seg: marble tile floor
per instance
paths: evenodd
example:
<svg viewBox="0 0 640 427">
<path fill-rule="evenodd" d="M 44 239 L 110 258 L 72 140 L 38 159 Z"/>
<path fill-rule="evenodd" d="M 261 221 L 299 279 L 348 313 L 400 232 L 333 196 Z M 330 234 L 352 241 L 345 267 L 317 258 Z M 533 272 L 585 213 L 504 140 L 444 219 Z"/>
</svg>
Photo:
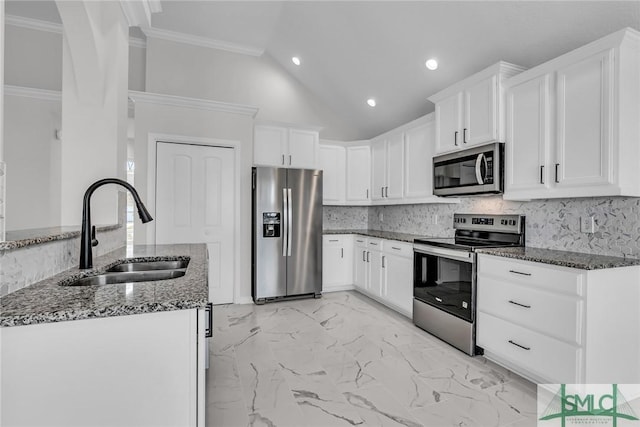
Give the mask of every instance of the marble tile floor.
<svg viewBox="0 0 640 427">
<path fill-rule="evenodd" d="M 482 357 L 471 358 L 414 326 L 410 320 L 355 292 L 326 293 L 321 299 L 295 300 L 261 305 L 226 305 L 214 307 L 214 332 L 211 349 L 211 366 L 207 375 L 207 425 L 214 427 L 257 426 L 327 427 L 332 426 L 484 426 L 524 427 L 536 425 L 536 385 Z"/>
</svg>

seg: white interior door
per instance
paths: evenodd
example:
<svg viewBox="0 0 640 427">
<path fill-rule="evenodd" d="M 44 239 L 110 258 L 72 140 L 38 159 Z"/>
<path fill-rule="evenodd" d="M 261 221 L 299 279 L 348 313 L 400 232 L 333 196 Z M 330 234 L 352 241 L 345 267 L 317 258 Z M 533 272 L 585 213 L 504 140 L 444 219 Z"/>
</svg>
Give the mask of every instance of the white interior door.
<svg viewBox="0 0 640 427">
<path fill-rule="evenodd" d="M 209 300 L 215 304 L 232 303 L 234 294 L 234 248 L 235 206 L 234 195 L 235 191 L 234 150 L 230 148 L 159 142 L 157 146 L 156 177 L 156 244 L 192 243 L 207 243 L 209 259 Z"/>
</svg>

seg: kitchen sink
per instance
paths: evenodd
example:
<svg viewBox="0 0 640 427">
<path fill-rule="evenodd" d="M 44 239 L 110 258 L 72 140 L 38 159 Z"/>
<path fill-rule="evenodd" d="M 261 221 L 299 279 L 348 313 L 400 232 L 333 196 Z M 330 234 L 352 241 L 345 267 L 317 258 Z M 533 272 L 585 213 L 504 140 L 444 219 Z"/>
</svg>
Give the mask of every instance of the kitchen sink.
<svg viewBox="0 0 640 427">
<path fill-rule="evenodd" d="M 169 270 L 184 269 L 188 266 L 189 260 L 172 260 L 168 261 L 148 261 L 124 263 L 114 266 L 107 270 L 107 272 L 137 272 L 146 271 Z"/>
<path fill-rule="evenodd" d="M 124 283 L 139 282 L 156 281 L 172 279 L 184 276 L 186 272 L 186 268 L 180 268 L 176 269 L 155 270 L 141 271 L 130 271 L 108 272 L 94 276 L 84 277 L 65 285 L 66 286 L 87 286 L 102 285 Z"/>
</svg>

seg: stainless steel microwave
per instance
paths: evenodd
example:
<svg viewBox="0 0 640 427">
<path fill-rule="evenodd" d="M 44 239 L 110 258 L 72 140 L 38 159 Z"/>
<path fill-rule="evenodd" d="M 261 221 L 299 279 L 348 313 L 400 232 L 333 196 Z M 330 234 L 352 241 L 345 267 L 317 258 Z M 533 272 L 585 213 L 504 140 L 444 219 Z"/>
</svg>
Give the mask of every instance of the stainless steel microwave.
<svg viewBox="0 0 640 427">
<path fill-rule="evenodd" d="M 433 194 L 437 196 L 455 196 L 468 195 L 499 194 L 503 192 L 504 158 L 504 143 L 498 142 L 474 147 L 451 153 L 441 155 L 433 157 Z"/>
</svg>

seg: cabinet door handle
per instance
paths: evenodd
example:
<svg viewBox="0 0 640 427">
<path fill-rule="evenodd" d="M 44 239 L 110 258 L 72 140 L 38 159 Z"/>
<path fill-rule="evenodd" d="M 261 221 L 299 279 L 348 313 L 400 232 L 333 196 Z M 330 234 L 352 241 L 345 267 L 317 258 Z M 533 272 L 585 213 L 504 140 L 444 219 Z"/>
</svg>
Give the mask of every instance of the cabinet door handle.
<svg viewBox="0 0 640 427">
<path fill-rule="evenodd" d="M 521 272 L 513 270 L 509 270 L 510 273 L 517 274 L 525 276 L 530 276 L 533 274 L 529 273 Z"/>
<path fill-rule="evenodd" d="M 530 307 L 532 306 L 523 304 L 513 301 L 514 300 L 509 300 L 508 302 L 514 305 L 516 305 L 525 308 L 532 308 Z"/>
<path fill-rule="evenodd" d="M 366 189 L 366 198 L 368 201 L 369 197 L 369 189 Z"/>
<path fill-rule="evenodd" d="M 329 242 L 337 242 L 340 240 L 338 239 L 330 239 Z"/>
<path fill-rule="evenodd" d="M 544 184 L 544 165 L 541 165 L 540 168 L 540 184 Z"/>
<path fill-rule="evenodd" d="M 435 300 L 441 303 L 442 302 L 444 301 L 440 298 L 438 297 L 435 297 Z"/>
<path fill-rule="evenodd" d="M 385 268 L 385 257 L 383 254 L 382 259 L 382 268 Z"/>
<path fill-rule="evenodd" d="M 385 187 L 385 197 L 389 198 L 388 197 L 388 187 L 389 186 Z"/>
<path fill-rule="evenodd" d="M 207 325 L 205 329 L 205 337 L 207 338 L 211 338 L 213 333 L 213 304 L 211 303 L 207 303 L 205 310 L 207 315 Z"/>
<path fill-rule="evenodd" d="M 366 262 L 366 258 L 365 257 L 366 251 L 362 251 L 362 254 L 363 262 Z"/>
<path fill-rule="evenodd" d="M 292 165 L 292 155 L 289 155 L 289 165 Z"/>
<path fill-rule="evenodd" d="M 556 163 L 555 166 L 555 182 L 558 183 L 560 182 L 558 177 L 558 173 L 559 163 Z"/>
<path fill-rule="evenodd" d="M 401 250 L 401 248 L 397 247 L 392 247 L 394 246 L 390 247 L 395 250 Z"/>
<path fill-rule="evenodd" d="M 370 262 L 370 261 L 369 257 L 370 253 L 371 252 L 367 251 L 366 256 L 366 262 Z"/>
<path fill-rule="evenodd" d="M 341 248 L 341 258 L 344 258 L 344 248 Z"/>
<path fill-rule="evenodd" d="M 458 131 L 455 131 L 454 134 L 454 145 L 457 146 L 458 146 L 457 138 L 458 134 Z"/>
<path fill-rule="evenodd" d="M 463 144 L 466 144 L 467 143 L 466 138 L 466 133 L 467 129 L 465 127 L 463 130 Z"/>
<path fill-rule="evenodd" d="M 532 348 L 524 346 L 515 342 L 512 340 L 508 340 L 509 343 L 522 349 L 529 351 Z"/>
<path fill-rule="evenodd" d="M 286 155 L 282 154 L 282 165 L 285 165 L 285 156 Z"/>
</svg>

